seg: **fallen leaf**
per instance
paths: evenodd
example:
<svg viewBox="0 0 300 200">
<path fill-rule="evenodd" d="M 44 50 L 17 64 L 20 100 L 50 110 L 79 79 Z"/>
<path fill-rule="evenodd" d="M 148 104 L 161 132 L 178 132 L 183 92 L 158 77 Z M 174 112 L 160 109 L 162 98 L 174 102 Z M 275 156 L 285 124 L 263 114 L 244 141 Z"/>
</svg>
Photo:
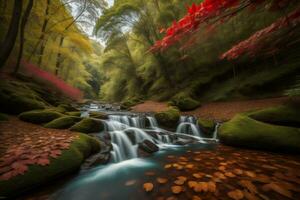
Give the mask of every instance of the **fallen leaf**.
<svg viewBox="0 0 300 200">
<path fill-rule="evenodd" d="M 239 181 L 239 184 L 250 191 L 252 193 L 256 193 L 258 192 L 256 187 L 251 181 L 247 180 L 243 180 Z"/>
<path fill-rule="evenodd" d="M 163 184 L 167 182 L 169 180 L 165 178 L 158 177 L 157 179 L 156 177 L 157 182 L 161 184 Z"/>
<path fill-rule="evenodd" d="M 238 189 L 231 191 L 226 194 L 231 198 L 235 200 L 239 200 L 244 198 L 244 195 L 242 191 Z"/>
<path fill-rule="evenodd" d="M 152 183 L 148 182 L 149 183 L 145 183 L 144 182 L 143 187 L 146 192 L 148 192 L 152 191 L 154 186 L 153 185 Z"/>
<path fill-rule="evenodd" d="M 171 189 L 174 194 L 178 194 L 182 192 L 183 190 L 184 189 L 180 186 L 172 186 Z"/>
<path fill-rule="evenodd" d="M 259 200 L 261 199 L 257 197 L 253 194 L 249 192 L 244 190 L 243 193 L 246 199 L 249 200 Z"/>
<path fill-rule="evenodd" d="M 237 176 L 231 172 L 225 172 L 224 175 L 228 177 L 231 177 L 232 178 Z"/>
<path fill-rule="evenodd" d="M 191 188 L 193 188 L 197 186 L 197 182 L 195 181 L 188 181 L 188 186 Z"/>
<path fill-rule="evenodd" d="M 195 195 L 192 197 L 192 200 L 202 200 L 199 196 Z"/>
</svg>

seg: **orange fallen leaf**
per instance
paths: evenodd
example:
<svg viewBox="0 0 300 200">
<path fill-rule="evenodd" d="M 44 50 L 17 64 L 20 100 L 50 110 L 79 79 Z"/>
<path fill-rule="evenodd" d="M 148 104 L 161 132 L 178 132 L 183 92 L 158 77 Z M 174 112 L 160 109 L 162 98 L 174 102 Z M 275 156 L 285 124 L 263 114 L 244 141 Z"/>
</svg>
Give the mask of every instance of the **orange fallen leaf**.
<svg viewBox="0 0 300 200">
<path fill-rule="evenodd" d="M 202 200 L 199 196 L 195 195 L 192 197 L 192 200 Z"/>
<path fill-rule="evenodd" d="M 202 178 L 203 174 L 201 173 L 195 173 L 194 172 L 193 177 L 198 178 Z"/>
<path fill-rule="evenodd" d="M 256 173 L 251 171 L 245 171 L 245 175 L 246 175 L 252 178 L 256 177 Z"/>
<path fill-rule="evenodd" d="M 208 187 L 208 191 L 211 192 L 215 192 L 216 190 L 216 186 L 215 182 L 210 181 L 207 183 Z"/>
<path fill-rule="evenodd" d="M 165 178 L 158 177 L 157 179 L 156 177 L 157 182 L 161 184 L 163 184 L 167 182 L 169 180 Z"/>
<path fill-rule="evenodd" d="M 193 188 L 197 186 L 197 182 L 195 181 L 188 181 L 188 186 L 191 188 Z"/>
<path fill-rule="evenodd" d="M 252 193 L 256 193 L 258 192 L 256 187 L 251 181 L 247 180 L 243 180 L 239 181 L 239 184 L 250 191 Z"/>
<path fill-rule="evenodd" d="M 234 177 L 236 177 L 236 175 L 231 172 L 225 172 L 225 174 L 224 172 L 225 176 L 233 178 Z"/>
<path fill-rule="evenodd" d="M 173 167 L 172 166 L 172 164 L 167 164 L 163 167 L 166 169 Z"/>
<path fill-rule="evenodd" d="M 249 200 L 260 200 L 260 198 L 255 196 L 255 195 L 245 190 L 244 189 L 243 193 L 246 199 Z"/>
<path fill-rule="evenodd" d="M 243 174 L 243 170 L 236 168 L 238 169 L 234 169 L 233 172 L 238 175 L 242 175 Z"/>
<path fill-rule="evenodd" d="M 234 190 L 233 190 L 227 193 L 227 195 L 231 198 L 235 200 L 239 200 L 244 198 L 244 195 L 242 191 L 238 189 Z"/>
<path fill-rule="evenodd" d="M 184 189 L 180 186 L 172 186 L 171 189 L 174 194 L 178 194 L 182 192 L 183 190 Z"/>
<path fill-rule="evenodd" d="M 153 185 L 152 183 L 148 182 L 149 183 L 145 183 L 144 182 L 143 187 L 146 192 L 148 192 L 152 191 L 154 186 Z"/>
</svg>

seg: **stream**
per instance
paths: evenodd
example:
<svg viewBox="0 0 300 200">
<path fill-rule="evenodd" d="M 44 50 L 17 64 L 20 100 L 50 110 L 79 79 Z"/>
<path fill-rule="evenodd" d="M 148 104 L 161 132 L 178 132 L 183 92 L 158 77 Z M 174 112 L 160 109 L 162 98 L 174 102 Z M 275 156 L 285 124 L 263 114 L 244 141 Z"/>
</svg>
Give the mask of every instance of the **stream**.
<svg viewBox="0 0 300 200">
<path fill-rule="evenodd" d="M 143 199 L 147 198 L 147 194 L 141 189 L 141 185 L 145 182 L 145 174 L 155 172 L 155 176 L 163 175 L 163 164 L 168 155 L 179 155 L 184 153 L 189 150 L 212 149 L 217 146 L 217 125 L 212 138 L 204 138 L 200 128 L 197 124 L 197 119 L 192 116 L 181 116 L 177 127 L 176 132 L 170 132 L 159 127 L 157 122 L 153 115 L 144 113 L 140 114 L 120 111 L 114 111 L 114 109 L 99 108 L 95 105 L 91 105 L 82 112 L 82 117 L 89 117 L 89 112 L 94 111 L 105 112 L 109 115 L 107 120 L 102 120 L 105 124 L 105 131 L 96 134 L 100 139 L 105 134 L 109 134 L 112 147 L 109 164 L 103 165 L 99 165 L 93 168 L 87 169 L 83 169 L 76 175 L 64 183 L 57 185 L 55 190 L 51 192 L 50 199 L 64 200 L 66 199 L 79 200 L 83 200 L 87 199 L 92 200 L 107 199 L 111 200 L 130 199 Z M 139 147 L 139 145 L 146 140 L 159 147 L 159 151 L 146 156 L 140 156 Z"/>
</svg>

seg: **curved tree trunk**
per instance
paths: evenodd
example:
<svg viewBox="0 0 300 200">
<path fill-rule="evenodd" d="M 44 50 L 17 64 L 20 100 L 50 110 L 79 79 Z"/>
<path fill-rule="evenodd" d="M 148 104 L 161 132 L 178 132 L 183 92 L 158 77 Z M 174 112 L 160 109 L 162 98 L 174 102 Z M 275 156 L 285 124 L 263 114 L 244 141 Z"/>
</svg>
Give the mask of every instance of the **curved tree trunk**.
<svg viewBox="0 0 300 200">
<path fill-rule="evenodd" d="M 25 37 L 24 36 L 26 24 L 30 15 L 33 5 L 33 0 L 29 0 L 27 7 L 24 14 L 22 18 L 20 30 L 20 44 L 18 57 L 16 66 L 14 72 L 15 76 L 16 75 L 20 67 L 20 63 L 23 55 L 23 50 L 25 41 Z"/>
<path fill-rule="evenodd" d="M 18 33 L 20 20 L 21 19 L 22 9 L 22 5 L 23 1 L 21 0 L 15 0 L 14 2 L 14 6 L 12 16 L 8 30 L 4 40 L 1 45 L 0 52 L 0 68 L 2 68 L 5 64 L 9 56 L 12 51 L 16 41 Z"/>
</svg>

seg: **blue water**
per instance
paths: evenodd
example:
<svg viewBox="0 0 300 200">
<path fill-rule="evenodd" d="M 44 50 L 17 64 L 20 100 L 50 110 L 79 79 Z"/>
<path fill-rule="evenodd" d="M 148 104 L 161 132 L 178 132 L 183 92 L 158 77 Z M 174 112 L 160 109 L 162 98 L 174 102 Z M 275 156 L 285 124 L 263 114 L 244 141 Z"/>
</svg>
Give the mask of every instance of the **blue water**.
<svg viewBox="0 0 300 200">
<path fill-rule="evenodd" d="M 94 168 L 86 171 L 82 171 L 75 177 L 66 183 L 50 196 L 50 199 L 59 200 L 117 200 L 130 199 L 134 200 L 147 199 L 151 199 L 149 195 L 143 189 L 143 183 L 149 181 L 149 177 L 144 174 L 150 171 L 155 173 L 155 177 L 158 175 L 164 175 L 164 165 L 166 162 L 168 155 L 179 155 L 184 153 L 188 150 L 198 149 L 197 150 L 205 149 L 212 149 L 216 146 L 213 144 L 199 144 L 201 143 L 184 146 L 168 145 L 163 146 L 160 151 L 147 158 L 138 158 L 125 161 L 115 164 L 111 164 Z"/>
</svg>

